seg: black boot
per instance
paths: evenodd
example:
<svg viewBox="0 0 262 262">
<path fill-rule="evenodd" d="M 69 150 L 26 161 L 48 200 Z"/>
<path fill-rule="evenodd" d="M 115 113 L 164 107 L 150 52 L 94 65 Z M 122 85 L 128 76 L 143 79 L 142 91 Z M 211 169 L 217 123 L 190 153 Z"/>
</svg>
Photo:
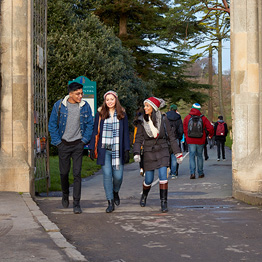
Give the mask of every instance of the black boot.
<svg viewBox="0 0 262 262">
<path fill-rule="evenodd" d="M 145 207 L 146 206 L 146 202 L 148 194 L 151 188 L 151 186 L 152 185 L 148 186 L 143 183 L 143 192 L 141 196 L 140 203 L 140 205 L 141 207 Z"/>
<path fill-rule="evenodd" d="M 176 176 L 178 176 L 179 163 L 178 165 L 177 163 L 176 170 Z"/>
<path fill-rule="evenodd" d="M 164 183 L 166 184 L 162 184 L 158 185 L 160 186 L 160 193 L 161 207 L 161 211 L 164 213 L 168 212 L 167 201 L 168 185 L 168 183 Z"/>
<path fill-rule="evenodd" d="M 114 211 L 114 200 L 108 200 L 108 206 L 106 210 L 106 213 L 110 213 Z"/>
<path fill-rule="evenodd" d="M 69 204 L 69 194 L 64 194 L 63 192 L 62 201 L 62 205 L 64 208 L 68 208 Z"/>
<path fill-rule="evenodd" d="M 114 204 L 118 206 L 120 205 L 120 200 L 118 192 L 113 192 L 114 198 Z"/>
</svg>

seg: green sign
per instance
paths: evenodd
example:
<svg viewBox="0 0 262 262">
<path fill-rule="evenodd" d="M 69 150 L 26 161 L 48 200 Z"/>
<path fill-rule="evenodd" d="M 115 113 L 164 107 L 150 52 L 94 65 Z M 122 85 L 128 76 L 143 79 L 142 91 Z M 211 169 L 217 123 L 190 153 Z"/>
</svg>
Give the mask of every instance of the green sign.
<svg viewBox="0 0 262 262">
<path fill-rule="evenodd" d="M 68 85 L 69 84 L 73 82 L 77 82 L 83 85 L 83 92 L 84 94 L 82 99 L 88 102 L 92 110 L 93 116 L 94 117 L 97 110 L 97 97 L 96 82 L 92 81 L 90 81 L 87 77 L 83 76 L 80 76 L 75 79 L 71 81 L 68 82 Z"/>
</svg>

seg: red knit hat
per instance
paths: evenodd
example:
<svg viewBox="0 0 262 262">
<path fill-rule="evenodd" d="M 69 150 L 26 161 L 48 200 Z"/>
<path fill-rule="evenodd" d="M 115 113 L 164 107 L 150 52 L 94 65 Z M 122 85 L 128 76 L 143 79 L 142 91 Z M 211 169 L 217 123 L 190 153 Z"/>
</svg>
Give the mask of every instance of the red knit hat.
<svg viewBox="0 0 262 262">
<path fill-rule="evenodd" d="M 156 112 L 157 111 L 159 107 L 163 107 L 165 105 L 165 101 L 162 99 L 160 99 L 155 97 L 151 97 L 147 99 L 144 101 L 144 105 L 146 102 L 149 103 L 153 108 L 153 110 L 154 108 Z"/>
</svg>

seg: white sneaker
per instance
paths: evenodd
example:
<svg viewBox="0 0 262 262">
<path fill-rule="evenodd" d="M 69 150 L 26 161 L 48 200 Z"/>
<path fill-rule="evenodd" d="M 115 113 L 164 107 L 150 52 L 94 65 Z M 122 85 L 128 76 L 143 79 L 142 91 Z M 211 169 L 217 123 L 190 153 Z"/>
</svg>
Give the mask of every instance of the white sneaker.
<svg viewBox="0 0 262 262">
<path fill-rule="evenodd" d="M 217 161 L 221 161 L 220 160 L 218 157 Z"/>
<path fill-rule="evenodd" d="M 226 160 L 224 157 L 223 161 L 227 161 Z"/>
</svg>

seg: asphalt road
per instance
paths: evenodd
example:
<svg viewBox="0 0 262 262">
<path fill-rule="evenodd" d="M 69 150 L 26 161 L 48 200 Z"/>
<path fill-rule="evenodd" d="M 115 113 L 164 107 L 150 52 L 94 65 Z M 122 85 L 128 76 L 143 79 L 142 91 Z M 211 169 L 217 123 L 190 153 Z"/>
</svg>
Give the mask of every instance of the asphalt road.
<svg viewBox="0 0 262 262">
<path fill-rule="evenodd" d="M 61 232 L 71 244 L 75 246 L 85 257 L 89 262 L 143 262 L 174 261 L 178 262 L 191 261 L 215 261 L 236 262 L 243 261 L 262 262 L 262 211 L 261 207 L 250 206 L 231 198 L 232 177 L 231 156 L 231 151 L 227 149 L 226 153 L 227 161 L 216 162 L 216 149 L 210 149 L 209 154 L 210 159 L 205 162 L 205 178 L 201 179 L 189 180 L 188 157 L 180 166 L 178 179 L 169 180 L 169 192 L 168 199 L 169 213 L 160 213 L 159 189 L 157 185 L 150 190 L 146 208 L 139 207 L 139 201 L 143 178 L 139 174 L 138 163 L 126 165 L 123 184 L 120 192 L 121 204 L 113 213 L 107 214 L 105 210 L 107 206 L 102 181 L 101 171 L 83 182 L 81 205 L 84 212 L 80 215 L 74 215 L 72 211 L 72 200 L 68 209 L 61 208 L 61 197 L 40 197 L 36 200 L 41 210 L 60 228 Z"/>
</svg>

